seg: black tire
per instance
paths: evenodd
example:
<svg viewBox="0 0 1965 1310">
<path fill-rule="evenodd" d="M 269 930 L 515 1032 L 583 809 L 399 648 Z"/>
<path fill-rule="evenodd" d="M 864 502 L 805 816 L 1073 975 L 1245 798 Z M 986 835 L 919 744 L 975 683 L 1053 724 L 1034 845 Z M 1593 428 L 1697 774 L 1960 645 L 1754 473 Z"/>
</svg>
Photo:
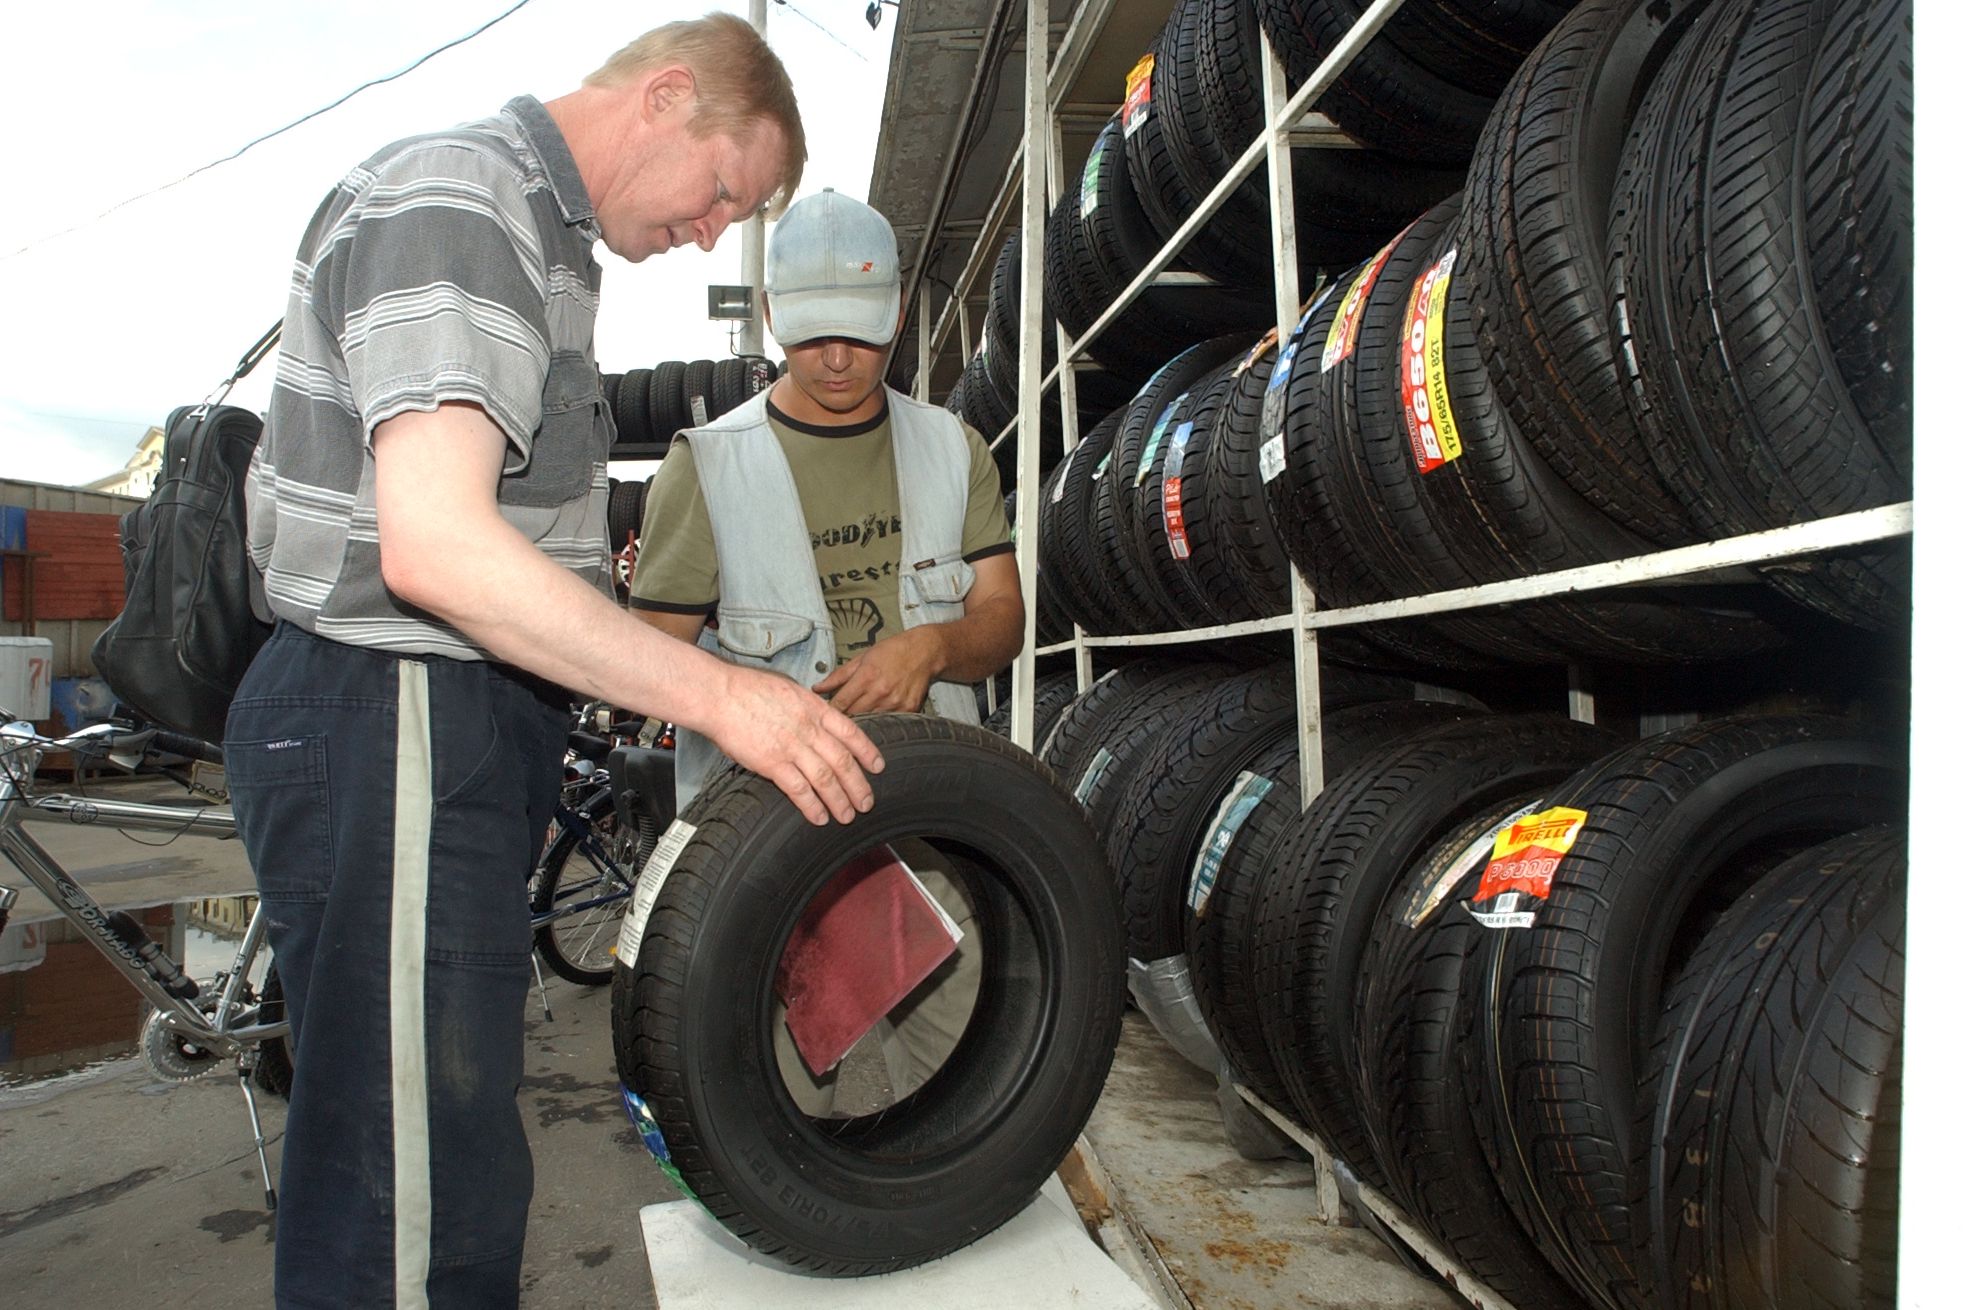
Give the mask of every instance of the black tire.
<svg viewBox="0 0 1965 1310">
<path fill-rule="evenodd" d="M 1194 384 L 1189 401 L 1149 463 L 1142 467 L 1140 484 L 1135 489 L 1134 524 L 1131 557 L 1184 628 L 1203 627 L 1220 620 L 1201 582 L 1198 555 L 1216 550 L 1204 510 L 1207 459 L 1227 396 L 1235 382 L 1233 362 L 1222 364 Z"/>
<path fill-rule="evenodd" d="M 1152 88 L 1162 114 L 1170 158 L 1187 197 L 1202 197 L 1225 175 L 1262 128 L 1259 26 L 1250 0 L 1180 0 L 1161 35 Z M 1462 185 L 1459 168 L 1421 167 L 1369 150 L 1303 148 L 1290 151 L 1300 282 L 1310 287 L 1319 270 L 1341 268 L 1372 253 L 1393 232 Z M 1207 269 L 1226 283 L 1262 294 L 1273 284 L 1274 271 L 1265 170 L 1257 170 L 1236 187 L 1207 229 L 1218 264 Z"/>
<path fill-rule="evenodd" d="M 578 985 L 599 987 L 613 978 L 613 951 L 638 873 L 638 833 L 617 817 L 611 789 L 602 789 L 586 801 L 579 810 L 591 828 L 591 843 L 574 827 L 562 827 L 543 854 L 533 889 L 532 912 L 538 915 L 573 906 L 583 907 L 539 925 L 534 932 L 534 949 L 556 976 Z"/>
<path fill-rule="evenodd" d="M 1283 839 L 1263 873 L 1255 911 L 1255 983 L 1264 1040 L 1300 1118 L 1361 1176 L 1382 1185 L 1387 1175 L 1376 1159 L 1359 1107 L 1354 1072 L 1359 1058 L 1352 1010 L 1360 963 L 1372 923 L 1401 876 L 1426 849 L 1467 818 L 1527 789 L 1555 784 L 1615 744 L 1615 739 L 1589 725 L 1549 716 L 1484 716 L 1438 728 L 1370 756 L 1316 798 Z"/>
<path fill-rule="evenodd" d="M 1822 328 L 1806 236 L 1818 209 L 1849 205 L 1846 189 L 1828 197 L 1809 190 L 1834 176 L 1807 168 L 1808 97 L 1831 27 L 1815 0 L 1724 0 L 1687 36 L 1646 100 L 1620 170 L 1619 210 L 1611 234 L 1612 291 L 1629 334 L 1621 341 L 1626 385 L 1652 459 L 1702 531 L 1713 536 L 1755 531 L 1900 501 L 1909 494 L 1908 425 L 1872 431 L 1838 371 L 1832 340 Z M 1770 567 L 1768 578 L 1802 603 L 1855 627 L 1888 628 L 1908 611 L 1908 553 L 1891 546 Z M 1879 75 L 1863 90 L 1861 112 L 1889 117 L 1908 114 L 1909 78 Z M 1885 16 L 1907 25 L 1908 6 L 1879 1 L 1843 7 L 1865 28 Z M 1878 164 L 1876 177 L 1908 160 Z"/>
<path fill-rule="evenodd" d="M 682 361 L 665 361 L 652 369 L 648 397 L 648 418 L 651 441 L 664 442 L 671 440 L 677 430 L 690 425 L 694 421 L 682 396 L 685 365 Z"/>
<path fill-rule="evenodd" d="M 1721 909 L 1772 865 L 1806 847 L 1865 826 L 1902 818 L 1905 782 L 1901 740 L 1853 721 L 1804 716 L 1722 719 L 1655 736 L 1607 757 L 1549 793 L 1546 806 L 1581 810 L 1587 815 L 1530 926 L 1486 933 L 1468 972 L 1462 1048 L 1471 1058 L 1467 1081 L 1495 1173 L 1517 1216 L 1574 1284 L 1600 1306 L 1640 1306 L 1643 1292 L 1632 1248 L 1629 1161 L 1634 1158 L 1636 1085 L 1655 1033 L 1667 979 Z"/>
<path fill-rule="evenodd" d="M 890 763 L 873 781 L 875 806 L 852 825 L 811 826 L 769 782 L 735 769 L 715 779 L 681 816 L 695 827 L 655 898 L 638 960 L 616 973 L 613 1006 L 617 1065 L 627 1088 L 644 1100 L 675 1170 L 700 1202 L 754 1249 L 796 1268 L 832 1276 L 880 1273 L 918 1265 L 976 1240 L 1020 1212 L 1067 1152 L 1098 1099 L 1116 1044 L 1124 995 L 1117 908 L 1097 841 L 1051 775 L 1003 740 L 981 730 L 927 717 L 884 715 L 859 720 Z M 773 967 L 791 929 L 833 869 L 873 845 L 906 836 L 953 842 L 989 875 L 970 885 L 980 942 L 988 944 L 974 1014 L 948 1058 L 923 1086 L 886 1110 L 854 1119 L 815 1121 L 797 1112 L 778 1074 L 770 1030 Z"/>
<path fill-rule="evenodd" d="M 618 403 L 614 411 L 617 428 L 617 440 L 633 443 L 642 443 L 658 439 L 650 435 L 649 416 L 649 398 L 652 372 L 645 369 L 634 369 L 623 376 L 618 395 Z"/>
<path fill-rule="evenodd" d="M 1438 578 L 1440 586 L 1459 585 L 1462 578 L 1491 582 L 1641 555 L 1647 542 L 1629 533 L 1556 476 L 1498 401 L 1475 343 L 1464 280 L 1458 276 L 1464 254 L 1458 220 L 1437 237 L 1423 264 L 1433 299 L 1445 296 L 1436 386 L 1433 341 L 1427 341 L 1427 393 L 1443 430 L 1450 416 L 1457 430 L 1459 455 L 1425 473 L 1416 462 L 1410 437 L 1413 408 L 1407 401 L 1404 432 L 1361 423 L 1358 435 L 1371 471 L 1370 486 L 1413 553 L 1435 561 L 1456 555 L 1458 567 Z M 1558 598 L 1520 607 L 1518 614 L 1538 627 L 1550 648 L 1578 657 L 1629 663 L 1670 663 L 1741 657 L 1778 646 L 1780 634 L 1755 618 L 1749 606 L 1772 607 L 1771 598 L 1695 587 L 1623 588 L 1577 598 Z M 1404 319 L 1399 339 L 1430 333 L 1420 318 L 1426 307 L 1417 294 Z"/>
<path fill-rule="evenodd" d="M 1261 476 L 1260 448 L 1271 434 L 1262 429 L 1263 398 L 1278 357 L 1277 337 L 1271 332 L 1240 363 L 1207 456 L 1201 510 L 1212 549 L 1198 550 L 1200 583 L 1212 602 L 1218 622 L 1234 622 L 1281 614 L 1290 609 L 1290 563 L 1271 515 Z"/>
<path fill-rule="evenodd" d="M 753 393 L 746 389 L 748 362 L 740 357 L 715 360 L 711 380 L 711 417 L 719 417 L 736 408 Z"/>
<path fill-rule="evenodd" d="M 1707 0 L 1583 0 L 1510 81 L 1483 133 L 1468 175 L 1460 275 L 1481 357 L 1503 406 L 1523 434 L 1566 482 L 1628 530 L 1656 545 L 1683 545 L 1697 534 L 1677 499 L 1666 489 L 1643 447 L 1620 380 L 1606 271 L 1611 198 L 1625 131 L 1659 65 Z"/>
<path fill-rule="evenodd" d="M 1159 96 L 1164 77 L 1162 67 L 1172 56 L 1168 39 L 1174 23 L 1171 18 L 1156 43 L 1155 62 L 1149 81 L 1149 96 L 1138 112 L 1121 130 L 1130 188 L 1151 231 L 1147 254 L 1134 263 L 1135 272 L 1144 267 L 1151 253 L 1167 242 L 1197 206 L 1198 198 L 1186 184 L 1174 159 L 1167 107 Z M 1229 230 L 1222 234 L 1223 210 L 1219 212 L 1192 235 L 1177 257 L 1182 265 L 1232 287 L 1250 281 L 1252 276 L 1233 227 L 1236 219 L 1229 217 Z"/>
<path fill-rule="evenodd" d="M 1189 689 L 1203 687 L 1218 679 L 1229 668 L 1225 663 L 1176 655 L 1162 655 L 1140 658 L 1103 675 L 1065 706 L 1051 733 L 1038 743 L 1038 754 L 1068 788 L 1073 787 L 1098 750 L 1098 739 L 1112 721 L 1123 716 L 1137 699 L 1169 689 L 1176 694 Z"/>
<path fill-rule="evenodd" d="M 607 517 L 610 550 L 617 554 L 625 550 L 631 537 L 638 533 L 641 525 L 639 499 L 644 493 L 645 484 L 638 481 L 614 481 L 608 492 Z"/>
<path fill-rule="evenodd" d="M 1289 1094 L 1263 1042 L 1253 975 L 1254 901 L 1265 866 L 1282 836 L 1302 811 L 1297 745 L 1292 732 L 1248 765 L 1247 773 L 1272 785 L 1249 784 L 1258 794 L 1251 806 L 1224 808 L 1229 793 L 1244 783 L 1240 776 L 1220 796 L 1191 855 L 1184 882 L 1182 936 L 1196 998 L 1217 1045 L 1236 1076 L 1272 1106 L 1288 1111 Z M 1478 712 L 1436 701 L 1386 700 L 1342 707 L 1324 715 L 1321 726 L 1326 787 L 1334 783 L 1365 756 L 1392 741 Z"/>
<path fill-rule="evenodd" d="M 1816 200 L 1805 215 L 1807 251 L 1816 308 L 1843 383 L 1866 424 L 1886 451 L 1911 450 L 1912 304 L 1911 32 L 1907 0 L 1879 4 L 1834 6 L 1814 69 L 1803 124 L 1804 193 Z"/>
<path fill-rule="evenodd" d="M 253 1065 L 252 1080 L 257 1088 L 284 1099 L 290 1097 L 294 1076 L 294 1047 L 290 1033 L 277 1038 L 269 1038 L 258 1043 Z M 266 1023 L 282 1021 L 287 1017 L 284 990 L 275 965 L 270 960 L 258 994 L 260 1021 Z"/>
<path fill-rule="evenodd" d="M 619 435 L 619 424 L 618 413 L 620 405 L 620 391 L 624 379 L 622 374 L 602 374 L 603 402 L 616 425 L 617 439 Z"/>
<path fill-rule="evenodd" d="M 1425 266 L 1424 253 L 1457 214 L 1457 197 L 1420 218 L 1356 275 L 1336 281 L 1300 323 L 1282 398 L 1285 453 L 1280 474 L 1269 486 L 1272 508 L 1291 558 L 1308 574 L 1321 607 L 1351 606 L 1475 582 L 1457 548 L 1427 532 L 1408 504 L 1380 493 L 1365 455 L 1373 432 L 1403 443 L 1404 421 L 1398 396 L 1399 348 L 1412 290 Z M 1547 641 L 1504 614 L 1472 613 L 1431 623 L 1388 625 L 1370 636 L 1416 664 L 1453 668 L 1491 666 L 1498 661 L 1537 662 L 1548 659 Z M 1356 332 L 1350 352 L 1327 350 L 1331 330 L 1356 288 Z M 1395 444 L 1391 456 L 1411 459 Z"/>
<path fill-rule="evenodd" d="M 1468 1104 L 1458 1045 L 1462 977 L 1469 952 L 1484 929 L 1466 912 L 1502 822 L 1524 810 L 1538 808 L 1534 793 L 1508 798 L 1453 830 L 1412 866 L 1378 915 L 1360 965 L 1357 1003 L 1358 1099 L 1375 1153 L 1400 1204 L 1474 1276 L 1514 1305 L 1580 1310 L 1585 1305 L 1538 1250 L 1531 1236 L 1518 1223 L 1494 1180 Z"/>
<path fill-rule="evenodd" d="M 1093 487 L 1093 475 L 1108 456 L 1124 410 L 1109 415 L 1093 428 L 1047 478 L 1047 491 L 1039 509 L 1039 576 L 1048 576 L 1069 617 L 1090 633 L 1112 633 L 1121 631 L 1117 608 L 1109 595 L 1109 587 L 1092 554 L 1088 518 L 1088 496 Z"/>
<path fill-rule="evenodd" d="M 1091 263 L 1080 270 L 1081 294 L 1091 312 L 1101 312 L 1146 267 L 1164 243 L 1164 236 L 1154 227 L 1133 184 L 1123 127 L 1116 116 L 1100 131 L 1089 154 L 1079 188 L 1065 197 L 1066 212 L 1076 212 Z M 1091 354 L 1137 387 L 1144 384 L 1162 363 L 1206 338 L 1235 330 L 1260 331 L 1269 313 L 1263 300 L 1211 285 L 1186 287 L 1148 287 L 1091 346 Z M 1172 271 L 1194 271 L 1184 254 L 1169 266 Z M 1065 324 L 1076 336 L 1089 321 Z"/>
<path fill-rule="evenodd" d="M 1157 582 L 1131 566 L 1138 511 L 1136 488 L 1143 479 L 1142 466 L 1158 453 L 1177 420 L 1172 413 L 1175 404 L 1204 382 L 1213 371 L 1250 347 L 1247 337 L 1221 336 L 1190 348 L 1161 367 L 1128 408 L 1114 442 L 1112 460 L 1093 507 L 1094 539 L 1105 539 L 1105 562 L 1118 572 L 1117 584 L 1125 587 L 1137 603 L 1129 617 L 1142 623 L 1135 631 L 1149 631 L 1178 624 L 1180 616 L 1173 611 Z"/>
<path fill-rule="evenodd" d="M 683 427 L 699 426 L 714 417 L 713 401 L 714 377 L 718 361 L 709 359 L 691 360 L 684 365 L 681 386 L 681 399 L 685 416 Z"/>
<path fill-rule="evenodd" d="M 1059 716 L 1077 693 L 1075 671 L 1039 674 L 1036 680 L 1033 710 L 1033 743 L 1042 743 Z M 983 723 L 984 728 L 1006 738 L 1010 737 L 1012 705 L 1007 696 L 1002 696 L 995 712 L 990 713 Z"/>
<path fill-rule="evenodd" d="M 1659 1307 L 1814 1304 L 1882 1310 L 1895 1306 L 1900 1149 L 1905 845 L 1902 828 L 1882 825 L 1810 849 L 1769 874 L 1722 917 L 1668 992 L 1650 1069 L 1640 1092 L 1640 1124 L 1649 1128 L 1641 1150 L 1633 1216 L 1638 1250 Z"/>
<path fill-rule="evenodd" d="M 1417 63 L 1407 52 L 1387 40 L 1374 40 L 1363 47 L 1342 76 L 1313 104 L 1349 134 L 1399 157 L 1425 163 L 1465 165 L 1492 102 L 1491 96 L 1456 85 Z M 1284 61 L 1291 86 L 1300 85 L 1355 24 L 1366 5 L 1360 0 L 1255 0 L 1259 20 Z"/>
</svg>

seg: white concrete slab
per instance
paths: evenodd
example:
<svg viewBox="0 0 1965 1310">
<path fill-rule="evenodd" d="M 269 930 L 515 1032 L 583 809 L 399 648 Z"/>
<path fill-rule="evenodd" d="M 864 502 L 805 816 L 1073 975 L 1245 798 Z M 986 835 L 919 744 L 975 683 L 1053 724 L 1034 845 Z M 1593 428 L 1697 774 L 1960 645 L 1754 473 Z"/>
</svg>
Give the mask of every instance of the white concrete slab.
<svg viewBox="0 0 1965 1310">
<path fill-rule="evenodd" d="M 875 1277 L 852 1279 L 815 1278 L 787 1271 L 754 1255 L 693 1200 L 646 1206 L 640 1213 L 658 1310 L 785 1310 L 921 1310 L 999 1310 L 1008 1303 L 1025 1310 L 1154 1310 L 1158 1303 L 1131 1281 L 1090 1238 L 1062 1186 L 1054 1176 L 1027 1209 L 1001 1228 L 960 1251 L 915 1269 Z"/>
</svg>

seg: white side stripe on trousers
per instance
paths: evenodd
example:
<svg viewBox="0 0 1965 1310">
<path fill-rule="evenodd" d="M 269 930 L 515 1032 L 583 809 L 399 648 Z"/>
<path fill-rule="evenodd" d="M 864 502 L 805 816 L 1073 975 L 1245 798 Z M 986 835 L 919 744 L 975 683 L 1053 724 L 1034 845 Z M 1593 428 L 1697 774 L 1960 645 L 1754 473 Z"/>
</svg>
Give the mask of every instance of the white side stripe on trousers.
<svg viewBox="0 0 1965 1310">
<path fill-rule="evenodd" d="M 425 1310 L 431 1251 L 431 1191 L 425 995 L 426 913 L 433 800 L 428 670 L 420 661 L 398 661 L 398 731 L 396 769 L 393 889 L 391 911 L 389 1012 L 394 1159 L 396 1304 L 399 1310 Z"/>
</svg>

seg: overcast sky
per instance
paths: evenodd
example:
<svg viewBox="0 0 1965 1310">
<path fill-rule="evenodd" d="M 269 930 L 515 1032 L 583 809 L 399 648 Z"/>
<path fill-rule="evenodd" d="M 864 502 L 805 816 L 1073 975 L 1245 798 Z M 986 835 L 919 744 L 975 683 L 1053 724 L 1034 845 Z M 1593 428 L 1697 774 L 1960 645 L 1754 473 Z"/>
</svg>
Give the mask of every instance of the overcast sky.
<svg viewBox="0 0 1965 1310">
<path fill-rule="evenodd" d="M 516 93 L 549 98 L 570 89 L 614 50 L 651 26 L 719 8 L 747 14 L 745 2 L 653 4 L 602 0 L 535 0 L 482 35 L 231 162 L 96 221 L 104 210 L 204 165 L 471 30 L 509 7 L 513 0 L 361 0 L 268 4 L 191 0 L 102 0 L 86 5 L 25 6 L 13 15 L 0 57 L 0 87 L 16 113 L 6 202 L 0 219 L 0 476 L 64 484 L 89 481 L 120 470 L 143 432 L 175 406 L 201 399 L 280 312 L 300 232 L 325 193 L 346 170 L 390 139 L 491 114 Z M 768 35 L 794 77 L 811 147 L 805 190 L 831 185 L 863 198 L 869 181 L 893 22 L 869 30 L 860 0 L 794 0 L 770 5 Z M 741 281 L 735 228 L 711 255 L 684 249 L 629 267 L 600 250 L 605 270 L 597 356 L 608 372 L 728 352 L 728 329 L 705 318 L 705 285 Z M 233 393 L 234 403 L 263 408 L 273 370 L 270 362 Z"/>
</svg>

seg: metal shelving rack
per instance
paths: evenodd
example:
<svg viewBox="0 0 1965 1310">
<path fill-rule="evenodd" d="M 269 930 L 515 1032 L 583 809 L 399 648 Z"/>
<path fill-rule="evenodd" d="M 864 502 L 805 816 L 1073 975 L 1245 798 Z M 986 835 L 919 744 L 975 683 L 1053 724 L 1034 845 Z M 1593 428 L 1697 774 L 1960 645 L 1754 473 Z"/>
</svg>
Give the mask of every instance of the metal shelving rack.
<svg viewBox="0 0 1965 1310">
<path fill-rule="evenodd" d="M 1265 127 L 1136 278 L 1077 339 L 1057 327 L 1058 362 L 1047 375 L 1042 366 L 1043 236 L 1046 215 L 1062 189 L 1060 103 L 1119 0 L 1081 0 L 1052 59 L 1049 53 L 1051 0 L 1026 0 L 1024 18 L 1024 135 L 939 320 L 918 312 L 917 392 L 925 399 L 934 361 L 955 337 L 965 362 L 974 350 L 967 300 L 993 260 L 1015 196 L 1023 239 L 1020 296 L 1019 411 L 992 445 L 1038 430 L 1044 391 L 1058 386 L 1066 451 L 1078 443 L 1075 371 L 1087 363 L 1086 349 L 1149 284 L 1193 277 L 1166 272 L 1181 250 L 1257 166 L 1267 163 L 1277 331 L 1287 342 L 1300 314 L 1290 148 L 1298 143 L 1340 145 L 1328 122 L 1310 108 L 1405 1 L 1375 0 L 1302 86 L 1290 93 L 1281 63 L 1264 35 L 1262 53 Z M 1273 618 L 1173 632 L 1093 638 L 1076 627 L 1070 641 L 1037 647 L 1035 591 L 1038 496 L 1019 496 L 1014 529 L 1026 611 L 1025 642 L 1012 668 L 1012 738 L 1026 749 L 1034 748 L 1034 676 L 1038 655 L 1074 654 L 1080 690 L 1089 685 L 1093 649 L 1202 643 L 1278 631 L 1295 633 L 1302 795 L 1307 803 L 1323 786 L 1318 639 L 1323 630 L 1674 579 L 1909 536 L 1914 523 L 1911 501 L 1600 564 L 1366 605 L 1320 611 L 1306 578 L 1292 565 L 1292 608 Z M 1323 1143 L 1241 1087 L 1240 1095 L 1312 1154 L 1317 1167 L 1320 1218 L 1334 1223 L 1347 1201 L 1370 1212 L 1475 1305 L 1487 1310 L 1511 1310 L 1383 1196 L 1366 1185 L 1344 1186 Z M 1039 442 L 1017 441 L 1016 485 L 1040 486 Z M 1570 716 L 1594 722 L 1595 705 L 1582 669 L 1571 667 Z"/>
</svg>

